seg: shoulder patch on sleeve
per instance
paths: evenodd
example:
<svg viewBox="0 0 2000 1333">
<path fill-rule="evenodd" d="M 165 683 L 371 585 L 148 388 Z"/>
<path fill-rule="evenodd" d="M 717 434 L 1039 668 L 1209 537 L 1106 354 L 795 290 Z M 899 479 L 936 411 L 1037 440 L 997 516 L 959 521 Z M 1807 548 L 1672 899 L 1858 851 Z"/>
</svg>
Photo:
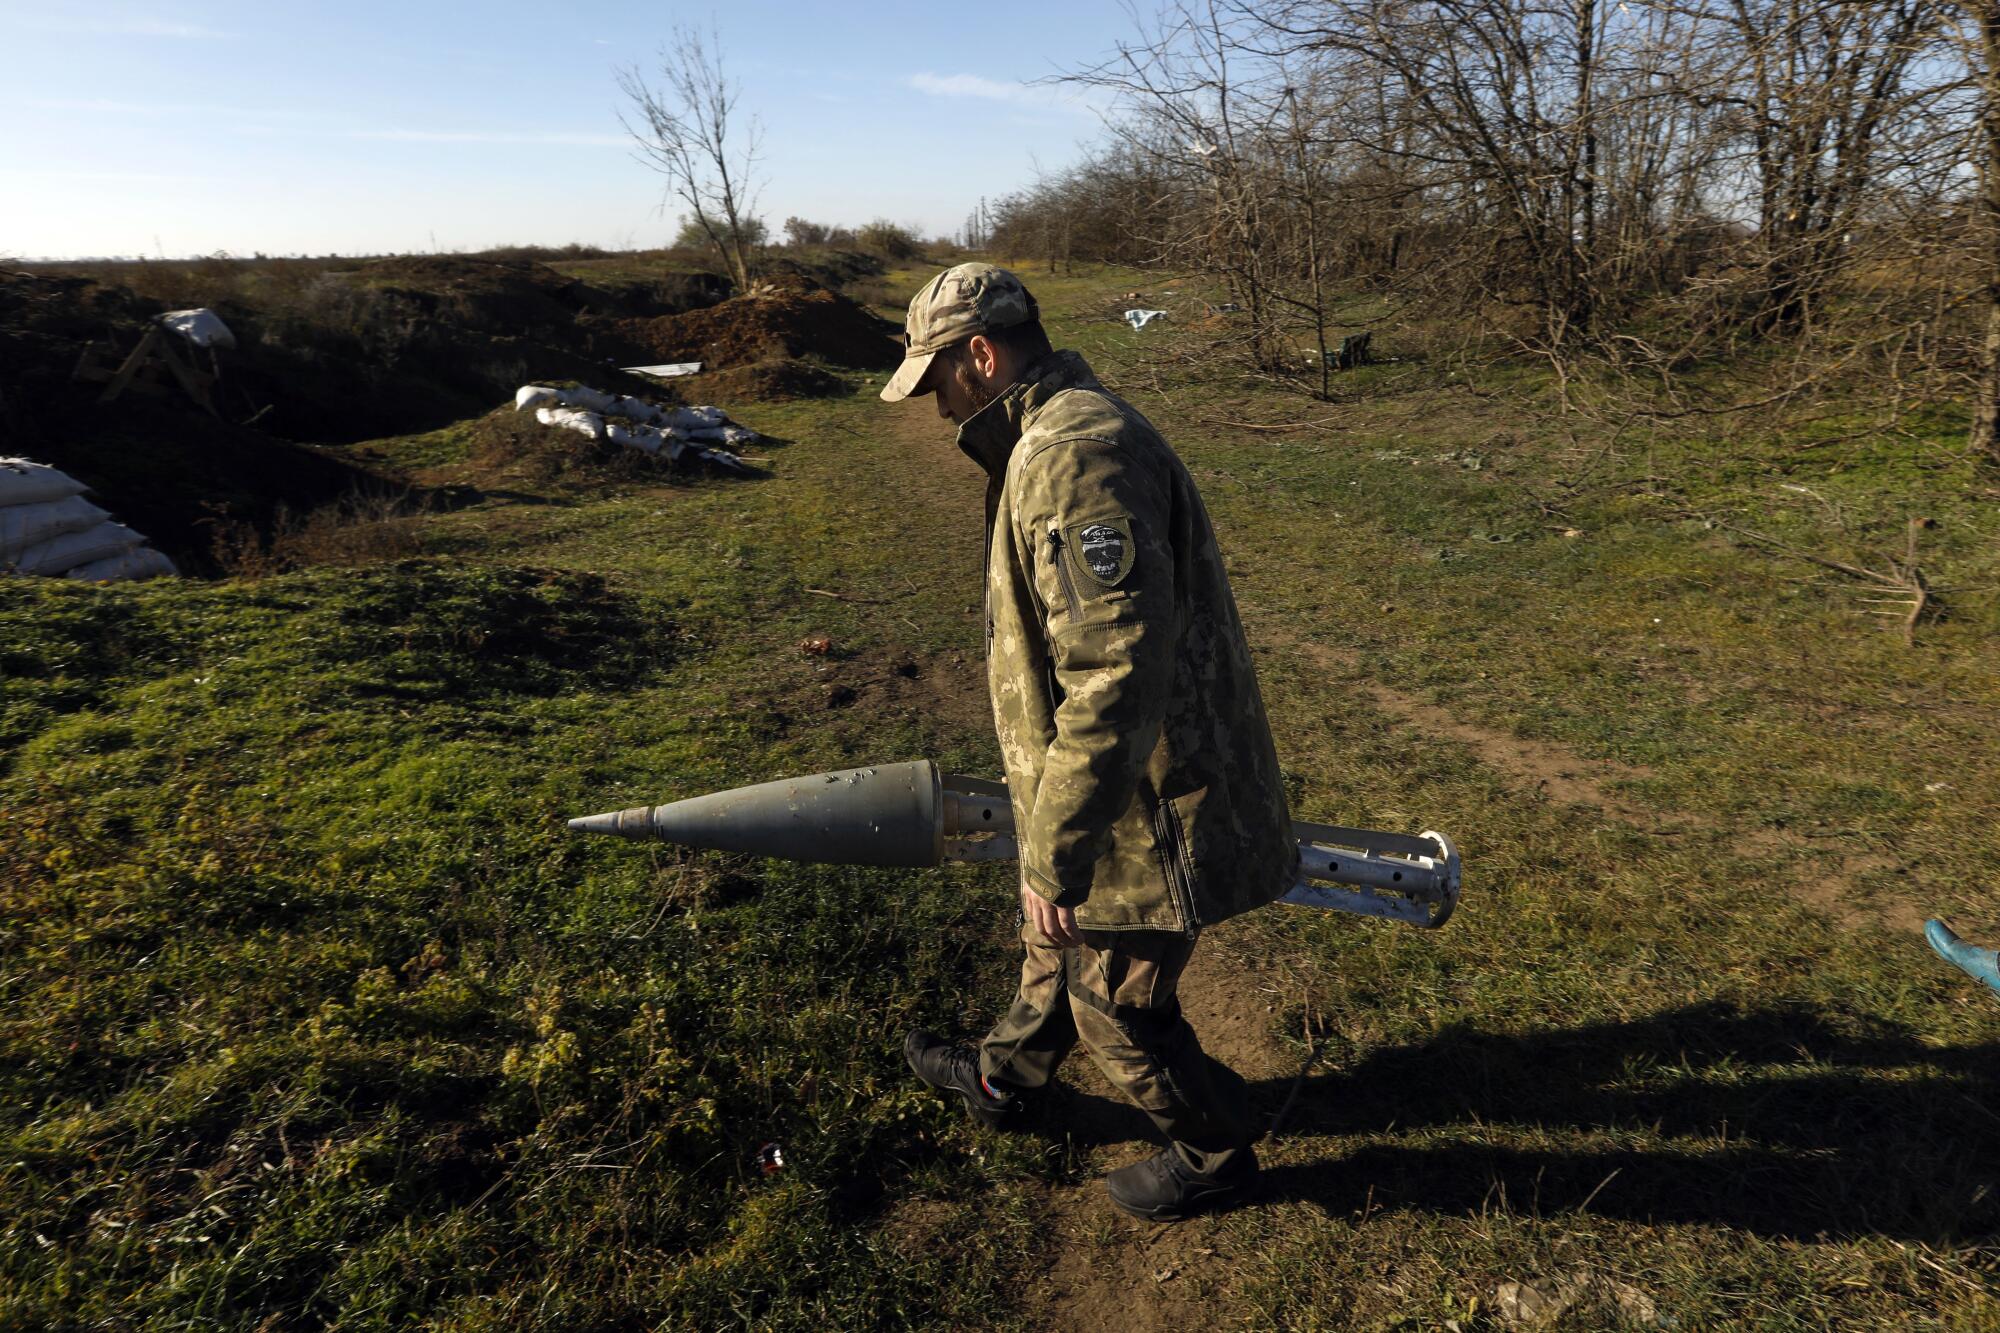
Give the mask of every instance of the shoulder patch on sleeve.
<svg viewBox="0 0 2000 1333">
<path fill-rule="evenodd" d="M 1113 516 L 1070 525 L 1067 530 L 1067 543 L 1073 564 L 1078 572 L 1105 589 L 1115 587 L 1130 573 L 1135 561 L 1135 549 L 1130 518 Z"/>
</svg>

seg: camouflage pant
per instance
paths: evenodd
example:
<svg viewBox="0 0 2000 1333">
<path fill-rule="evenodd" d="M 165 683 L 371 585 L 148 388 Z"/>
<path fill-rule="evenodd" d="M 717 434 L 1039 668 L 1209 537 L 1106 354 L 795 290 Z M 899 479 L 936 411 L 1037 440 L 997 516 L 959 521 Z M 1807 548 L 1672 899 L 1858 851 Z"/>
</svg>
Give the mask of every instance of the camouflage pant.
<svg viewBox="0 0 2000 1333">
<path fill-rule="evenodd" d="M 1026 922 L 1021 933 L 1026 952 L 1019 989 L 1012 1006 L 981 1044 L 981 1070 L 998 1091 L 1030 1091 L 1045 1086 L 1078 1039 L 1110 1083 L 1141 1109 L 1199 1173 L 1220 1171 L 1252 1138 L 1246 1085 L 1236 1073 L 1206 1055 L 1181 1012 L 1176 986 L 1196 943 L 1181 933 L 1157 931 L 1084 932 L 1082 947 L 1061 949 Z"/>
</svg>

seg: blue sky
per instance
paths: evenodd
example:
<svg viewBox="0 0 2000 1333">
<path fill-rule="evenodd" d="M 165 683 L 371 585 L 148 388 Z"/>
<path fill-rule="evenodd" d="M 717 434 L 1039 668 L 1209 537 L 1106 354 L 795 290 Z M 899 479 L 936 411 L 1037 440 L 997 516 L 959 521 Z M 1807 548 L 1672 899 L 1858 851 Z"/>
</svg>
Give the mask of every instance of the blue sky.
<svg viewBox="0 0 2000 1333">
<path fill-rule="evenodd" d="M 1099 131 L 1098 115 L 1078 97 L 1028 82 L 1108 53 L 1132 26 L 1113 0 L 973 6 L 937 3 L 818 4 L 748 0 L 721 7 L 599 0 L 583 3 L 265 3 L 100 4 L 89 0 L 0 1 L 0 42 L 9 54 L 0 96 L 0 257 L 443 251 L 515 242 L 654 246 L 673 231 L 673 215 L 661 216 L 659 180 L 633 159 L 619 124 L 615 68 L 650 64 L 677 23 L 714 26 L 746 109 L 764 125 L 762 214 L 776 227 L 789 214 L 852 224 L 883 216 L 938 232 L 957 228 L 980 196 L 1004 194 L 1071 160 Z"/>
</svg>

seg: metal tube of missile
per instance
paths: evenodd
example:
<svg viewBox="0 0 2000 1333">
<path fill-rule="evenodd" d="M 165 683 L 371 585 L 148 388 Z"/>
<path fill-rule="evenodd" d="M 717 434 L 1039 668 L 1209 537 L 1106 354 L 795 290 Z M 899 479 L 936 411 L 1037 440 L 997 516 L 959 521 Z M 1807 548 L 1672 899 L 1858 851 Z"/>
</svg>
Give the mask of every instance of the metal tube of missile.
<svg viewBox="0 0 2000 1333">
<path fill-rule="evenodd" d="M 941 772 L 927 760 L 789 778 L 680 801 L 570 819 L 572 831 L 657 838 L 687 846 L 830 864 L 924 867 L 951 861 L 976 863 L 1017 859 L 1013 809 L 1004 783 Z M 1461 861 L 1453 843 L 1440 832 L 1411 835 L 1299 822 L 1292 827 L 1300 850 L 1300 878 L 1281 901 L 1437 928 L 1453 913 L 1461 891 Z"/>
</svg>

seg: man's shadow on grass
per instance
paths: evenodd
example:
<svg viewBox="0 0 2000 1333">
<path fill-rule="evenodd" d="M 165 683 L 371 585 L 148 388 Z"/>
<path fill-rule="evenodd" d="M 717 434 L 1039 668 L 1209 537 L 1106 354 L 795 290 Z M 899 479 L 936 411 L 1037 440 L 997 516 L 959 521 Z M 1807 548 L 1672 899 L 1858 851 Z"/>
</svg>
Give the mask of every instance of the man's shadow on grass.
<svg viewBox="0 0 2000 1333">
<path fill-rule="evenodd" d="M 1349 1067 L 1308 1075 L 1281 1128 L 1283 1138 L 1325 1137 L 1330 1157 L 1266 1169 L 1262 1198 L 1310 1199 L 1339 1214 L 1371 1208 L 1464 1215 L 1497 1209 L 1539 1218 L 1576 1210 L 1635 1222 L 1726 1225 L 1773 1237 L 1879 1234 L 1934 1242 L 2000 1235 L 2000 1192 L 1989 1184 L 2000 1153 L 2000 1043 L 1939 1048 L 1898 1027 L 1789 1008 L 1744 1010 L 1712 1002 L 1631 1020 L 1514 1035 L 1457 1024 L 1420 1043 L 1377 1050 Z M 1072 1122 L 1079 1142 L 1146 1132 L 1143 1119 L 1079 1104 Z M 1291 1091 L 1293 1079 L 1277 1079 L 1250 1089 L 1259 1126 L 1268 1125 Z M 1344 1138 L 1379 1140 L 1343 1149 Z"/>
</svg>

